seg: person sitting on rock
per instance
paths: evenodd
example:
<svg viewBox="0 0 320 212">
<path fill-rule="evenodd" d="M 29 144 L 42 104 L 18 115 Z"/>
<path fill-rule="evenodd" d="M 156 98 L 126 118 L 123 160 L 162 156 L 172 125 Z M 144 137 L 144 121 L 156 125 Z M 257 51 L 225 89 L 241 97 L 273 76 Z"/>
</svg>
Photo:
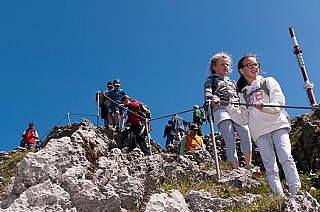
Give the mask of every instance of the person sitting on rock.
<svg viewBox="0 0 320 212">
<path fill-rule="evenodd" d="M 201 137 L 197 135 L 199 129 L 197 125 L 195 124 L 191 124 L 190 129 L 186 134 L 181 143 L 180 150 L 180 155 L 182 155 L 186 152 L 197 149 L 202 148 L 204 151 L 205 149 L 202 138 Z"/>
</svg>

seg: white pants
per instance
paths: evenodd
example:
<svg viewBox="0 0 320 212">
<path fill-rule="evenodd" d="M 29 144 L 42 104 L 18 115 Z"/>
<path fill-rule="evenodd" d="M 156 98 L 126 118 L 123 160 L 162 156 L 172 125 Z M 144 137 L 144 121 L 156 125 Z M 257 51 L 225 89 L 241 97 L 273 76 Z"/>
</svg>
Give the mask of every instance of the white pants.
<svg viewBox="0 0 320 212">
<path fill-rule="evenodd" d="M 236 123 L 232 121 L 227 119 L 228 120 L 224 120 L 219 123 L 218 128 L 222 135 L 224 139 L 226 146 L 226 155 L 229 162 L 237 162 L 238 158 L 236 148 L 236 144 L 235 131 L 237 132 L 241 139 L 240 147 L 242 152 L 252 152 L 252 147 L 251 138 L 248 126 L 243 126 Z"/>
<path fill-rule="evenodd" d="M 261 136 L 257 139 L 256 143 L 260 153 L 264 166 L 266 170 L 266 177 L 269 185 L 274 196 L 275 195 L 284 195 L 279 176 L 279 171 L 276 160 L 276 153 L 283 169 L 289 188 L 290 193 L 294 195 L 296 194 L 296 189 L 301 190 L 301 184 L 295 163 L 291 154 L 291 146 L 289 137 L 287 129 L 280 129 Z"/>
</svg>

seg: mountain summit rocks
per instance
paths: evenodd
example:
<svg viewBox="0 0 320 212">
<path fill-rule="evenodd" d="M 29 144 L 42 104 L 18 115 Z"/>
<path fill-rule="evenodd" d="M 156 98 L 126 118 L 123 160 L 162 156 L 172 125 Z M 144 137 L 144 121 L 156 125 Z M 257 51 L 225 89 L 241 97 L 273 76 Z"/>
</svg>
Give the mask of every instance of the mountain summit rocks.
<svg viewBox="0 0 320 212">
<path fill-rule="evenodd" d="M 28 153 L 17 166 L 17 171 L 2 202 L 0 211 L 8 212 L 17 211 L 25 212 L 38 211 L 64 211 L 68 212 L 85 211 L 95 212 L 108 211 L 116 212 L 133 211 L 220 211 L 232 206 L 249 204 L 262 197 L 260 195 L 248 193 L 240 197 L 234 197 L 224 198 L 204 190 L 190 190 L 185 194 L 173 189 L 166 193 L 161 191 L 160 185 L 168 180 L 175 181 L 186 179 L 192 180 L 196 183 L 210 180 L 217 181 L 213 170 L 208 168 L 216 166 L 209 152 L 197 151 L 188 153 L 183 156 L 167 151 L 160 151 L 160 145 L 152 141 L 153 156 L 146 156 L 137 148 L 128 153 L 128 142 L 125 135 L 117 134 L 94 127 L 90 121 L 84 119 L 80 124 L 75 123 L 70 126 L 56 127 L 49 134 L 41 149 L 34 153 Z M 222 170 L 222 181 L 216 183 L 222 183 L 242 189 L 261 186 L 259 182 L 253 178 L 249 170 L 241 168 L 237 170 Z M 319 210 L 320 205 L 307 193 L 298 197 L 287 197 L 286 202 L 286 210 L 306 211 Z"/>
</svg>

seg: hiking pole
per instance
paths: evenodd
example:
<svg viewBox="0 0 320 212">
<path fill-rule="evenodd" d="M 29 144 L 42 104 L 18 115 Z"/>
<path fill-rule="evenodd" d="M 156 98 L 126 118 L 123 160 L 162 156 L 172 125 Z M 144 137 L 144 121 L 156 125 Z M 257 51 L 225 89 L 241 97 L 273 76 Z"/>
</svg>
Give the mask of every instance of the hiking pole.
<svg viewBox="0 0 320 212">
<path fill-rule="evenodd" d="M 210 125 L 211 137 L 213 144 L 213 155 L 216 165 L 216 174 L 219 181 L 221 179 L 220 175 L 220 171 L 218 159 L 216 147 L 216 145 L 214 131 L 213 123 L 212 118 L 212 111 L 211 104 L 212 100 L 208 99 L 210 100 L 206 100 L 208 101 L 208 105 L 209 121 Z"/>
<path fill-rule="evenodd" d="M 97 127 L 99 127 L 99 123 L 100 109 L 99 105 L 100 103 L 100 91 L 96 92 L 98 93 L 97 98 Z"/>
<path fill-rule="evenodd" d="M 297 61 L 302 73 L 305 84 L 305 87 L 304 87 L 307 92 L 308 97 L 311 105 L 313 106 L 317 105 L 315 97 L 313 91 L 314 84 L 310 82 L 308 77 L 304 62 L 302 55 L 302 50 L 298 44 L 297 39 L 296 39 L 293 27 L 289 27 L 289 31 L 292 41 L 294 45 L 294 49 L 293 52 L 296 56 Z"/>
<path fill-rule="evenodd" d="M 149 146 L 150 156 L 152 156 L 152 151 L 150 137 L 150 133 L 149 129 L 148 124 L 149 119 L 147 118 L 146 117 L 145 122 L 147 132 L 148 142 Z"/>
</svg>

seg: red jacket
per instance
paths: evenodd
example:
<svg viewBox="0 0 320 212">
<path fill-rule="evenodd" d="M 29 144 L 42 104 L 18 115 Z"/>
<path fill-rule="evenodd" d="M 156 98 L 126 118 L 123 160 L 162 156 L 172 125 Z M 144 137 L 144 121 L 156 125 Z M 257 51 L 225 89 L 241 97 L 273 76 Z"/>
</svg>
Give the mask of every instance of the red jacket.
<svg viewBox="0 0 320 212">
<path fill-rule="evenodd" d="M 29 143 L 30 143 L 34 144 L 35 142 L 38 137 L 38 136 L 35 130 L 33 129 L 28 129 L 23 135 L 24 138 L 24 142 Z"/>
<path fill-rule="evenodd" d="M 132 125 L 136 124 L 142 121 L 142 120 L 137 114 L 138 112 L 136 111 L 141 110 L 140 106 L 138 101 L 134 100 L 128 103 L 124 103 L 124 106 L 129 108 L 127 109 L 131 111 L 128 111 L 128 119 L 131 124 Z"/>
</svg>

